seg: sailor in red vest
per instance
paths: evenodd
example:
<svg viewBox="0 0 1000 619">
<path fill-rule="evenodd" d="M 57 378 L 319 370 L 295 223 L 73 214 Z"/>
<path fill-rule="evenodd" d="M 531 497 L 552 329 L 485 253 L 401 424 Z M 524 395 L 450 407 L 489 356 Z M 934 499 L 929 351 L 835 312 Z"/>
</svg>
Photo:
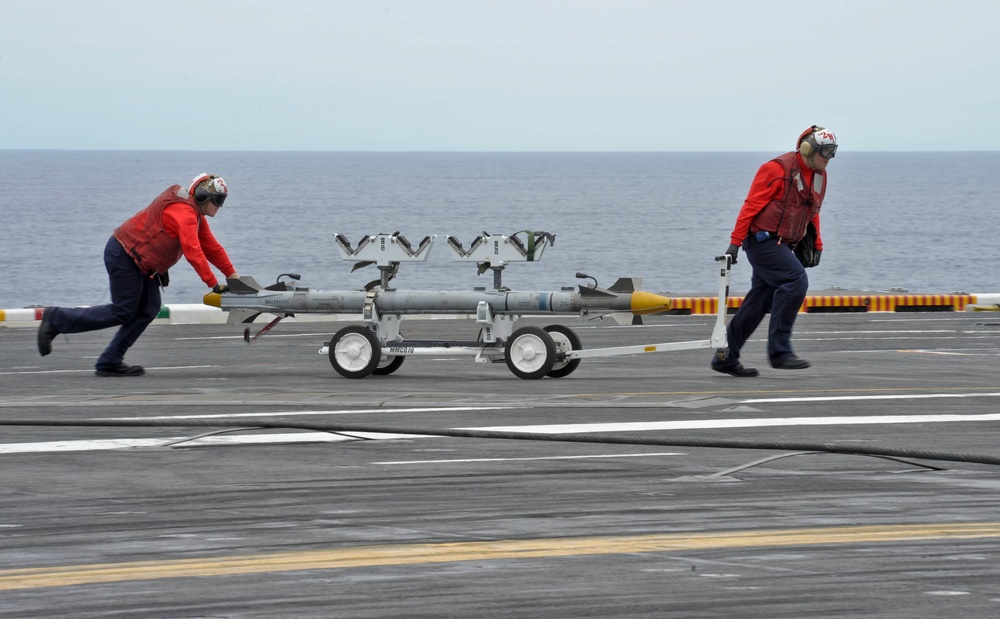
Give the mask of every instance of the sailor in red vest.
<svg viewBox="0 0 1000 619">
<path fill-rule="evenodd" d="M 116 326 L 120 328 L 96 363 L 96 375 L 101 376 L 137 376 L 146 373 L 141 366 L 125 364 L 124 355 L 158 314 L 161 307 L 161 287 L 168 284 L 168 269 L 185 257 L 207 286 L 218 292 L 225 290 L 213 274 L 210 263 L 228 277 L 238 277 L 226 252 L 213 235 L 206 217 L 215 217 L 229 195 L 226 182 L 217 175 L 202 173 L 193 179 L 187 190 L 176 184 L 163 192 L 148 206 L 116 229 L 105 246 L 104 261 L 109 276 L 111 304 L 79 308 L 49 307 L 44 309 L 37 337 L 39 351 L 42 356 L 50 355 L 52 341 L 58 334 L 84 332 Z"/>
<path fill-rule="evenodd" d="M 820 211 L 827 185 L 826 167 L 837 151 L 838 145 L 833 131 L 814 125 L 799 135 L 795 150 L 775 158 L 760 167 L 738 216 L 726 253 L 735 265 L 741 245 L 752 268 L 751 288 L 727 326 L 728 350 L 714 355 L 711 365 L 712 370 L 739 377 L 758 377 L 757 369 L 744 367 L 740 361 L 741 348 L 770 311 L 767 352 L 771 366 L 778 369 L 806 369 L 812 364 L 794 354 L 790 341 L 794 323 L 808 289 L 808 278 L 804 268 L 818 266 L 823 245 L 820 233 Z M 806 236 L 810 222 L 815 230 L 814 250 L 804 265 L 796 255 L 793 248 Z"/>
</svg>

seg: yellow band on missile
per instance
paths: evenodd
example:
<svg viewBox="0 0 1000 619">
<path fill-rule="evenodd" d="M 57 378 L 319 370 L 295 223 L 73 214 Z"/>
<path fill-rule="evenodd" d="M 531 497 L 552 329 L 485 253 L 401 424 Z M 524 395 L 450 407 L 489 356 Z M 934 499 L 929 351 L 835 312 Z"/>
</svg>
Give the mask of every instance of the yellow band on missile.
<svg viewBox="0 0 1000 619">
<path fill-rule="evenodd" d="M 654 314 L 669 311 L 672 307 L 670 298 L 652 293 L 640 291 L 632 292 L 631 305 L 631 309 L 632 313 L 641 315 Z"/>
<path fill-rule="evenodd" d="M 221 308 L 221 294 L 213 292 L 209 292 L 204 295 L 203 300 L 204 304 L 210 306 Z"/>
</svg>

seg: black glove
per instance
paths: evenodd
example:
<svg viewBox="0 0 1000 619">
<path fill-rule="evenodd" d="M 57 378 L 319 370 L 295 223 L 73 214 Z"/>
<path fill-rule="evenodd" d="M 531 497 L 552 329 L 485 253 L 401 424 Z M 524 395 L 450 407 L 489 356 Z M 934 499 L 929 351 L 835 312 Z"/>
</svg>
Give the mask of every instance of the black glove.
<svg viewBox="0 0 1000 619">
<path fill-rule="evenodd" d="M 220 285 L 218 284 L 213 287 L 212 291 L 215 293 L 219 294 L 228 292 L 228 285 Z"/>
<path fill-rule="evenodd" d="M 815 267 L 819 265 L 821 257 L 821 250 L 814 250 L 812 259 L 810 267 Z"/>
<path fill-rule="evenodd" d="M 739 246 L 735 244 L 730 244 L 728 248 L 724 253 L 731 257 L 731 264 L 737 264 L 737 257 L 739 250 Z"/>
</svg>

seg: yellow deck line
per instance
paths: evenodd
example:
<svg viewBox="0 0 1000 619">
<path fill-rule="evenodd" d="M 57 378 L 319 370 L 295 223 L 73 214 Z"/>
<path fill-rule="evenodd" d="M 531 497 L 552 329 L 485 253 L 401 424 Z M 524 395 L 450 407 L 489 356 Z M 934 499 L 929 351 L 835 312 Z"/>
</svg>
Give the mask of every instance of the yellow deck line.
<svg viewBox="0 0 1000 619">
<path fill-rule="evenodd" d="M 188 577 L 203 577 L 360 567 L 594 555 L 711 550 L 756 547 L 776 547 L 994 538 L 1000 538 L 1000 522 L 888 525 L 748 531 L 553 538 L 474 542 L 386 545 L 180 559 L 0 570 L 0 590 L 7 590 Z"/>
</svg>

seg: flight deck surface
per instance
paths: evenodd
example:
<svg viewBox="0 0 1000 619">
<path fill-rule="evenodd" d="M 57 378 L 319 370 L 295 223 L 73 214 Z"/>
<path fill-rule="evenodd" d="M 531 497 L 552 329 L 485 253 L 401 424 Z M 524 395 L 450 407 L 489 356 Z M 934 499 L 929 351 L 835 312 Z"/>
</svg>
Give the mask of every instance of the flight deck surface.
<svg viewBox="0 0 1000 619">
<path fill-rule="evenodd" d="M 153 325 L 127 357 L 148 370 L 142 378 L 95 377 L 92 364 L 112 334 L 108 331 L 56 337 L 51 357 L 37 356 L 34 328 L 0 328 L 0 419 L 4 422 L 100 422 L 101 426 L 3 425 L 0 443 L 0 618 L 5 617 L 768 617 L 995 617 L 1000 611 L 1000 466 L 962 461 L 963 454 L 1000 458 L 1000 316 L 987 312 L 800 314 L 793 343 L 814 367 L 800 371 L 771 370 L 764 354 L 766 322 L 743 350 L 743 363 L 761 369 L 760 378 L 733 378 L 709 370 L 710 349 L 585 359 L 570 377 L 519 380 L 503 366 L 450 357 L 410 357 L 393 375 L 343 379 L 317 351 L 342 324 L 285 322 L 248 346 L 239 327 L 228 325 Z M 571 326 L 587 348 L 707 338 L 713 316 L 653 316 L 632 327 L 566 317 L 522 318 L 519 324 Z M 255 423 L 283 421 L 289 424 L 435 429 L 483 429 L 499 433 L 608 434 L 658 440 L 666 444 L 592 443 L 256 428 Z M 802 444 L 834 444 L 955 455 L 956 461 L 799 452 Z M 473 320 L 407 321 L 403 334 L 419 337 L 475 336 Z M 671 446 L 670 440 L 692 439 L 788 444 L 788 449 Z"/>
</svg>

